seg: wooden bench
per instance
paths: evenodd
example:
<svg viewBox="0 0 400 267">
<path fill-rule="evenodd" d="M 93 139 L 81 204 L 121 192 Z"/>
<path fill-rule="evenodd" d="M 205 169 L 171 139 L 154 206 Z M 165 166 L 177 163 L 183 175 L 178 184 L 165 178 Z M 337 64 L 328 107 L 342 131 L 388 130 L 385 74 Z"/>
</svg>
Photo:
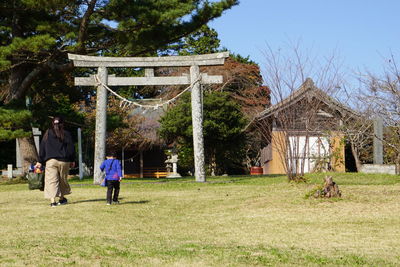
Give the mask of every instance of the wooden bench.
<svg viewBox="0 0 400 267">
<path fill-rule="evenodd" d="M 167 172 L 166 168 L 158 167 L 147 167 L 143 169 L 143 177 L 146 178 L 164 178 L 170 173 L 168 172 Z M 138 173 L 135 173 L 131 174 L 125 174 L 124 178 L 140 178 L 140 174 Z"/>
</svg>

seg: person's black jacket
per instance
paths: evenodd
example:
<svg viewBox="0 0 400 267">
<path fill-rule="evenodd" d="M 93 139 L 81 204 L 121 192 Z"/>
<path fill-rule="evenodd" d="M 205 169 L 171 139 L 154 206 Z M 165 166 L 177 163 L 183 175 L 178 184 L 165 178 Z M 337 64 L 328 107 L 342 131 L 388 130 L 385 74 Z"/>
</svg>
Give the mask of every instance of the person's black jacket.
<svg viewBox="0 0 400 267">
<path fill-rule="evenodd" d="M 64 130 L 64 142 L 61 142 L 56 136 L 53 131 L 54 130 L 49 129 L 47 139 L 45 135 L 40 145 L 39 158 L 39 162 L 43 164 L 50 159 L 55 159 L 60 161 L 69 162 L 75 162 L 75 149 L 73 141 L 70 133 Z"/>
</svg>

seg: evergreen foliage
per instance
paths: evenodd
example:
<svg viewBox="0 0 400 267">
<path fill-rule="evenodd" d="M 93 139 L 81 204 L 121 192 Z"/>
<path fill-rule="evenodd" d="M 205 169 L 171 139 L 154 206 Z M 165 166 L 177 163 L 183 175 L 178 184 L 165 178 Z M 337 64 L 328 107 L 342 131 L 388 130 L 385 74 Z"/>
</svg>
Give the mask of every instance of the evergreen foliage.
<svg viewBox="0 0 400 267">
<path fill-rule="evenodd" d="M 203 25 L 199 30 L 188 36 L 183 38 L 182 41 L 178 44 L 179 52 L 178 50 L 179 55 L 187 55 L 206 54 L 213 53 L 221 51 L 220 46 L 220 41 L 218 37 L 218 33 L 214 29 L 210 28 L 206 25 Z"/>
<path fill-rule="evenodd" d="M 17 110 L 7 109 L 0 107 L 0 141 L 7 141 L 19 138 L 28 136 L 32 133 L 29 129 L 30 125 L 30 121 L 32 117 L 31 112 L 27 110 Z"/>
<path fill-rule="evenodd" d="M 243 160 L 243 151 L 246 139 L 243 130 L 247 121 L 240 110 L 240 106 L 229 98 L 229 94 L 222 92 L 205 92 L 204 97 L 203 110 L 204 108 L 203 128 L 205 147 L 205 158 L 210 169 L 215 169 L 216 174 L 221 174 L 234 168 L 240 168 Z M 180 166 L 184 165 L 185 168 L 191 169 L 193 165 L 193 152 L 192 148 L 193 144 L 190 94 L 185 94 L 180 100 L 177 105 L 169 109 L 160 121 L 161 125 L 159 131 L 160 135 L 169 143 L 174 143 L 179 146 L 180 156 Z M 186 146 L 186 150 L 181 148 Z"/>
<path fill-rule="evenodd" d="M 241 56 L 240 54 L 230 53 L 230 57 L 236 61 L 236 62 L 249 65 L 254 65 L 258 66 L 259 65 L 255 62 L 251 60 L 249 56 L 245 57 Z"/>
</svg>

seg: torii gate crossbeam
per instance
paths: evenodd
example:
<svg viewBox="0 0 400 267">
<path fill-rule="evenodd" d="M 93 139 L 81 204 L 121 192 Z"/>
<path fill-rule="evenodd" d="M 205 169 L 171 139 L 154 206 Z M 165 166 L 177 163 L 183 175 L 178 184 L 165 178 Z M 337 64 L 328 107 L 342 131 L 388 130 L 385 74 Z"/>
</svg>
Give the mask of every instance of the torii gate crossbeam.
<svg viewBox="0 0 400 267">
<path fill-rule="evenodd" d="M 199 66 L 223 65 L 225 60 L 230 54 L 227 52 L 213 54 L 186 56 L 146 57 L 103 57 L 68 54 L 68 58 L 73 61 L 75 67 L 97 67 L 98 71 L 97 76 L 102 84 L 98 84 L 94 76 L 86 77 L 75 77 L 75 85 L 80 86 L 97 86 L 96 111 L 95 157 L 94 158 L 94 183 L 99 185 L 100 170 L 100 166 L 105 157 L 107 92 L 106 86 L 150 85 L 177 85 L 192 84 L 191 94 L 193 138 L 195 169 L 195 177 L 197 182 L 205 182 L 204 146 L 203 129 L 202 98 L 201 84 L 218 84 L 223 82 L 222 76 L 212 76 L 205 73 L 200 73 Z M 112 75 L 108 75 L 107 67 L 140 67 L 145 68 L 145 77 L 116 77 Z M 190 67 L 190 75 L 171 77 L 154 77 L 154 67 Z"/>
</svg>

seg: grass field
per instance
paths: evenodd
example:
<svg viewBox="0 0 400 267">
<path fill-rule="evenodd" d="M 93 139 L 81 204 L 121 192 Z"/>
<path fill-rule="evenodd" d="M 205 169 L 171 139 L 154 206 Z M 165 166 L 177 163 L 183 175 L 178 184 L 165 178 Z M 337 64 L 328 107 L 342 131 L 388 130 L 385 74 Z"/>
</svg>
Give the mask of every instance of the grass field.
<svg viewBox="0 0 400 267">
<path fill-rule="evenodd" d="M 68 197 L 70 204 L 53 208 L 49 207 L 49 201 L 43 198 L 43 193 L 37 190 L 29 191 L 26 184 L 0 184 L 0 266 L 204 266 L 364 266 L 400 266 L 400 176 L 385 175 L 332 174 L 343 194 L 342 199 L 308 199 L 304 197 L 318 183 L 322 183 L 323 174 L 308 175 L 310 182 L 300 184 L 289 184 L 284 176 L 242 177 L 220 177 L 209 179 L 207 183 L 195 183 L 192 178 L 148 180 L 127 180 L 121 186 L 121 205 L 105 206 L 105 188 L 91 185 L 91 180 L 71 181 L 73 193 Z"/>
</svg>

